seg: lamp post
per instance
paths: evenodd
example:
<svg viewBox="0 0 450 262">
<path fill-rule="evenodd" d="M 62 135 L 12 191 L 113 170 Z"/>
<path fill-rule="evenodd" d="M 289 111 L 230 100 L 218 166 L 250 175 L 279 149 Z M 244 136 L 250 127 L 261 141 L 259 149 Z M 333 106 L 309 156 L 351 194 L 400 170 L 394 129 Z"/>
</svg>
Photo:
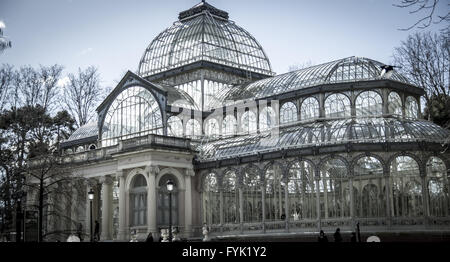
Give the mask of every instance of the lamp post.
<svg viewBox="0 0 450 262">
<path fill-rule="evenodd" d="M 168 192 L 169 192 L 169 242 L 172 242 L 172 202 L 172 193 L 174 184 L 172 180 L 170 179 L 169 179 L 166 184 Z"/>
<path fill-rule="evenodd" d="M 93 237 L 92 220 L 92 211 L 93 213 L 92 206 L 92 202 L 94 198 L 94 192 L 91 187 L 91 189 L 88 193 L 88 197 L 90 201 L 90 242 L 93 242 Z"/>
</svg>

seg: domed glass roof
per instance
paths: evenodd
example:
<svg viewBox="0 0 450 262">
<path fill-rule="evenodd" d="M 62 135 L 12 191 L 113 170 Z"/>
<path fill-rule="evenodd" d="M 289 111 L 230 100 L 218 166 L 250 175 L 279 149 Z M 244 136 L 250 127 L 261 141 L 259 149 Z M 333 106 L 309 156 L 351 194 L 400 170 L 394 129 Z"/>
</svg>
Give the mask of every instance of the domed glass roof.
<svg viewBox="0 0 450 262">
<path fill-rule="evenodd" d="M 270 63 L 262 48 L 252 35 L 242 28 L 238 26 L 232 21 L 228 20 L 228 14 L 204 2 L 202 2 L 190 9 L 180 13 L 179 20 L 170 27 L 158 35 L 150 44 L 146 50 L 140 62 L 138 73 L 141 77 L 146 77 L 161 72 L 193 63 L 199 61 L 207 61 L 267 75 L 275 75 L 272 71 Z"/>
<path fill-rule="evenodd" d="M 260 153 L 279 150 L 281 148 L 300 148 L 349 143 L 347 142 L 358 143 L 413 142 L 417 142 L 421 141 L 433 143 L 440 143 L 449 137 L 450 131 L 447 130 L 429 121 L 417 120 L 413 121 L 395 118 L 385 118 L 374 117 L 370 118 L 344 119 L 337 120 L 319 121 L 312 122 L 308 124 L 297 125 L 289 127 L 280 128 L 280 135 L 271 137 L 269 132 L 262 134 L 253 134 L 215 140 L 198 145 L 197 149 L 200 153 L 199 160 L 204 161 L 215 159 L 233 158 L 238 156 L 253 155 Z"/>
<path fill-rule="evenodd" d="M 412 84 L 407 79 L 391 67 L 389 70 L 383 69 L 389 66 L 377 61 L 362 57 L 357 57 L 350 57 L 294 71 L 268 78 L 249 83 L 239 87 L 231 89 L 229 93 L 224 93 L 219 100 L 223 101 L 244 99 L 253 97 L 258 98 L 265 97 L 303 88 L 325 84 L 362 81 L 388 79 L 408 84 Z"/>
</svg>

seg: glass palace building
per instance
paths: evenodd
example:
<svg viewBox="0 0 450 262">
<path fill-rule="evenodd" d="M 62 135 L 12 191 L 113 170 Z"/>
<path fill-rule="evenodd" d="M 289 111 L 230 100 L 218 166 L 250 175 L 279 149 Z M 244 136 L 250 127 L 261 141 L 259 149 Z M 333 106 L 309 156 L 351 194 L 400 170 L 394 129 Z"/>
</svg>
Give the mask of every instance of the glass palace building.
<svg viewBox="0 0 450 262">
<path fill-rule="evenodd" d="M 90 208 L 87 191 L 94 189 L 93 217 L 100 222 L 101 239 L 128 241 L 134 232 L 142 240 L 151 232 L 157 238 L 161 228 L 169 226 L 169 212 L 182 237 L 200 237 L 203 224 L 209 225 L 211 237 L 259 234 L 287 234 L 336 230 L 351 231 L 358 222 L 363 230 L 374 232 L 448 231 L 450 227 L 450 204 L 449 193 L 450 155 L 447 149 L 450 132 L 423 118 L 420 101 L 424 88 L 414 85 L 390 66 L 364 57 L 350 57 L 278 75 L 273 72 L 267 54 L 251 34 L 229 19 L 228 13 L 202 2 L 180 13 L 176 22 L 157 36 L 143 53 L 137 72 L 127 72 L 120 82 L 97 109 L 98 121 L 78 128 L 61 146 L 63 160 L 75 178 L 82 178 L 83 190 L 74 192 L 67 213 L 71 223 L 64 225 L 61 221 L 48 226 L 74 228 L 73 223 L 81 222 L 88 233 Z M 170 207 L 165 183 L 170 179 L 175 182 Z"/>
</svg>

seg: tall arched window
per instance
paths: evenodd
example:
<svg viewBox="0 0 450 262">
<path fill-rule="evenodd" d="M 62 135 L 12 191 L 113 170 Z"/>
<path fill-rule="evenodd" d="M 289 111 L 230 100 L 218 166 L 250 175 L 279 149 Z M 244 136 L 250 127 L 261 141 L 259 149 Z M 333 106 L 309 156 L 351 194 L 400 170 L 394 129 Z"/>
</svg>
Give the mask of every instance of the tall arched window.
<svg viewBox="0 0 450 262">
<path fill-rule="evenodd" d="M 159 180 L 158 187 L 158 194 L 157 207 L 158 209 L 157 214 L 158 224 L 161 226 L 169 226 L 170 209 L 172 209 L 171 213 L 172 223 L 170 223 L 174 226 L 178 225 L 178 185 L 176 177 L 170 174 L 166 174 Z M 174 184 L 173 189 L 171 193 L 171 201 L 169 201 L 169 193 L 167 190 L 167 182 L 170 178 Z M 169 202 L 172 202 L 170 207 Z"/>
<path fill-rule="evenodd" d="M 181 119 L 177 116 L 171 116 L 168 120 L 168 128 L 167 133 L 169 136 L 173 136 L 182 137 L 183 135 L 183 124 Z"/>
<path fill-rule="evenodd" d="M 257 129 L 257 121 L 256 114 L 252 111 L 249 110 L 249 111 L 244 112 L 244 113 L 241 118 L 241 121 L 242 131 L 245 133 L 255 132 Z"/>
<path fill-rule="evenodd" d="M 320 181 L 319 185 L 320 195 L 320 203 L 321 217 L 328 218 L 348 217 L 350 214 L 350 200 L 349 187 L 346 164 L 340 159 L 331 159 L 322 164 L 320 171 Z"/>
<path fill-rule="evenodd" d="M 303 120 L 311 119 L 320 117 L 319 116 L 319 102 L 313 97 L 308 97 L 302 102 L 301 106 L 300 119 Z"/>
<path fill-rule="evenodd" d="M 405 105 L 405 116 L 408 118 L 417 118 L 418 116 L 418 104 L 416 100 L 416 99 L 411 96 L 409 96 L 406 98 Z"/>
<path fill-rule="evenodd" d="M 229 171 L 225 173 L 222 181 L 224 208 L 224 223 L 239 223 L 239 196 L 237 184 L 237 179 L 236 175 L 234 171 Z"/>
<path fill-rule="evenodd" d="M 204 211 L 203 217 L 204 221 L 203 222 L 209 224 L 207 225 L 214 224 L 220 224 L 220 203 L 219 190 L 218 181 L 216 175 L 211 173 L 206 175 L 203 182 L 202 202 L 203 206 L 203 213 Z"/>
<path fill-rule="evenodd" d="M 212 118 L 213 119 L 208 119 L 205 123 L 205 134 L 208 136 L 214 137 L 219 136 L 220 128 L 218 121 L 216 119 Z"/>
<path fill-rule="evenodd" d="M 269 129 L 274 126 L 276 125 L 276 117 L 275 112 L 272 107 L 267 106 L 262 109 L 261 110 L 259 116 L 259 126 L 260 130 L 264 130 Z"/>
<path fill-rule="evenodd" d="M 346 117 L 351 115 L 351 112 L 350 101 L 348 97 L 342 94 L 331 94 L 326 98 L 324 108 L 325 106 L 325 113 L 326 117 Z"/>
<path fill-rule="evenodd" d="M 162 118 L 159 106 L 156 100 L 150 91 L 140 86 L 133 86 L 122 91 L 114 100 L 110 106 L 106 114 L 102 129 L 102 146 L 108 146 L 116 144 L 119 138 L 124 138 L 124 139 L 152 133 L 162 134 Z"/>
<path fill-rule="evenodd" d="M 356 112 L 356 116 L 380 115 L 382 114 L 382 99 L 380 95 L 376 92 L 372 91 L 365 91 L 361 93 L 360 93 L 356 99 L 355 104 Z"/>
<path fill-rule="evenodd" d="M 130 195 L 130 204 L 131 222 L 132 226 L 141 226 L 147 224 L 147 185 L 146 180 L 144 176 L 138 173 L 133 179 L 131 184 Z"/>
<path fill-rule="evenodd" d="M 305 219 L 314 219 L 317 217 L 316 212 L 316 190 L 314 178 L 314 171 L 313 167 L 309 162 L 305 161 L 295 161 L 291 166 L 289 170 L 288 192 L 289 202 L 289 213 L 292 217 L 294 214 L 298 215 L 298 220 Z"/>
<path fill-rule="evenodd" d="M 402 102 L 400 97 L 397 92 L 391 91 L 388 97 L 388 109 L 390 114 L 394 114 L 397 115 L 402 116 Z"/>
<path fill-rule="evenodd" d="M 297 107 L 294 103 L 290 102 L 285 102 L 280 109 L 280 123 L 283 124 L 297 121 L 298 120 L 297 111 Z"/>
<path fill-rule="evenodd" d="M 354 195 L 354 213 L 356 217 L 381 217 L 385 216 L 386 204 L 386 199 L 385 201 L 386 194 L 385 190 L 386 186 L 385 181 L 383 178 L 383 167 L 380 161 L 374 157 L 363 157 L 359 159 L 354 167 L 353 187 Z"/>
<path fill-rule="evenodd" d="M 236 133 L 236 120 L 234 116 L 232 115 L 228 115 L 223 119 L 222 126 L 222 135 L 224 136 L 235 135 Z"/>
<path fill-rule="evenodd" d="M 272 165 L 266 170 L 265 181 L 265 220 L 268 221 L 280 220 L 284 213 L 285 199 L 285 183 L 281 180 L 283 180 L 281 168 L 277 165 Z"/>
<path fill-rule="evenodd" d="M 262 219 L 262 205 L 261 184 L 259 172 L 255 167 L 250 167 L 245 170 L 243 180 L 243 197 L 244 207 L 243 205 L 244 213 L 244 222 L 260 222 Z"/>
<path fill-rule="evenodd" d="M 415 160 L 408 156 L 399 156 L 392 160 L 390 167 L 390 172 L 392 191 L 392 198 L 393 216 L 398 217 L 415 217 L 423 215 L 422 190 L 419 166 Z"/>
<path fill-rule="evenodd" d="M 186 136 L 190 138 L 198 138 L 202 135 L 202 131 L 200 123 L 195 119 L 189 119 L 186 124 Z"/>
<path fill-rule="evenodd" d="M 447 172 L 446 167 L 444 163 L 440 158 L 436 157 L 431 157 L 427 162 L 426 170 L 427 172 L 427 179 L 428 183 L 427 187 L 428 191 L 429 205 L 430 216 L 439 217 L 444 217 L 449 215 L 450 208 L 449 203 L 449 186 L 447 176 Z"/>
</svg>

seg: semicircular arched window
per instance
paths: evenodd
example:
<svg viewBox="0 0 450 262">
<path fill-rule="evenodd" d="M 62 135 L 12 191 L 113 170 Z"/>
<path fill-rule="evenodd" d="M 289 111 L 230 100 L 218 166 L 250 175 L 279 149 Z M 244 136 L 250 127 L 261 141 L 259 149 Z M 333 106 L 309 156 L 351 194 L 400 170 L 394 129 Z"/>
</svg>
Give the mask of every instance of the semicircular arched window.
<svg viewBox="0 0 450 262">
<path fill-rule="evenodd" d="M 300 119 L 303 120 L 311 119 L 320 117 L 319 116 L 319 103 L 316 99 L 312 97 L 308 97 L 302 102 L 300 111 L 301 111 L 300 115 Z"/>
<path fill-rule="evenodd" d="M 202 133 L 202 129 L 198 120 L 196 119 L 189 119 L 186 124 L 186 136 L 190 138 L 197 138 L 201 137 Z"/>
<path fill-rule="evenodd" d="M 182 137 L 183 135 L 183 127 L 182 120 L 177 116 L 172 116 L 168 119 L 167 123 L 168 123 L 167 127 L 168 126 L 167 134 L 170 136 Z"/>
<path fill-rule="evenodd" d="M 280 109 L 280 123 L 283 124 L 297 121 L 298 118 L 297 113 L 297 106 L 292 102 L 287 102 L 283 104 Z"/>
<path fill-rule="evenodd" d="M 382 99 L 380 95 L 376 92 L 374 91 L 367 91 L 360 93 L 356 99 L 355 104 L 356 112 L 356 116 L 380 115 L 382 114 Z"/>
<path fill-rule="evenodd" d="M 402 116 L 402 102 L 400 97 L 399 94 L 393 91 L 392 93 L 391 91 L 388 97 L 388 110 L 390 114 L 394 114 L 397 115 Z"/>
<path fill-rule="evenodd" d="M 227 115 L 222 122 L 222 135 L 225 136 L 235 135 L 236 133 L 236 127 L 237 123 L 236 122 L 236 118 L 232 115 Z"/>
<path fill-rule="evenodd" d="M 416 100 L 416 99 L 411 96 L 409 96 L 406 98 L 405 105 L 405 117 L 410 118 L 417 118 L 418 116 L 418 104 Z"/>
<path fill-rule="evenodd" d="M 332 94 L 327 97 L 325 101 L 325 113 L 326 117 L 347 117 L 351 115 L 351 112 L 350 101 L 348 97 L 342 94 L 337 93 L 339 94 Z"/>
<path fill-rule="evenodd" d="M 109 146 L 117 144 L 119 139 L 125 139 L 150 134 L 162 134 L 163 132 L 162 116 L 158 103 L 150 91 L 140 86 L 133 86 L 122 91 L 114 100 L 111 104 L 106 114 L 102 129 L 102 146 Z"/>
<path fill-rule="evenodd" d="M 259 125 L 260 130 L 266 130 L 276 125 L 276 117 L 275 112 L 272 107 L 268 106 L 265 106 L 260 112 L 259 117 L 259 121 L 260 127 Z"/>
</svg>

